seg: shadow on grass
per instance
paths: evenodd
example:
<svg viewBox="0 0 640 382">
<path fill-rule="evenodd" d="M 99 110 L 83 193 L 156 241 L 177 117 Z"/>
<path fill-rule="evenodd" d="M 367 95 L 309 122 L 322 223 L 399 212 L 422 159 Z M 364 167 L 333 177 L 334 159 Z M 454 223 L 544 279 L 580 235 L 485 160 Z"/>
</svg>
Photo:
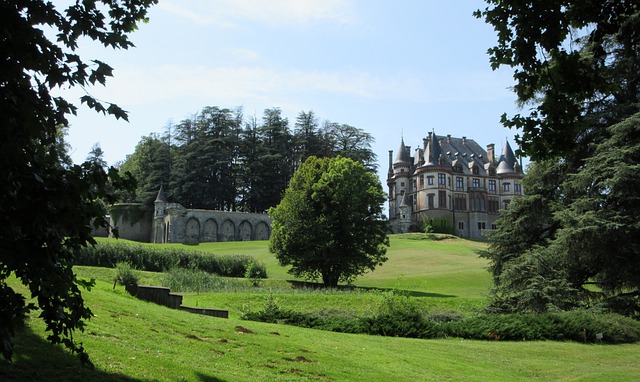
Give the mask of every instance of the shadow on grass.
<svg viewBox="0 0 640 382">
<path fill-rule="evenodd" d="M 333 289 L 344 291 L 353 291 L 357 290 L 386 292 L 390 291 L 397 290 L 413 297 L 424 297 L 447 298 L 459 297 L 455 295 L 450 295 L 417 291 L 413 291 L 391 288 L 367 287 L 357 286 L 339 285 Z M 292 280 L 287 280 L 292 288 L 305 289 L 316 289 L 321 290 L 327 288 L 322 283 L 302 281 Z"/>
<path fill-rule="evenodd" d="M 197 372 L 196 373 L 197 377 L 199 381 L 206 382 L 224 382 L 224 380 L 216 377 L 210 376 Z"/>
<path fill-rule="evenodd" d="M 21 328 L 16 331 L 14 354 L 12 363 L 0 358 L 0 380 L 5 381 L 83 381 L 140 381 L 140 380 L 116 373 L 111 374 L 89 367 L 83 367 L 78 357 L 71 354 L 60 346 L 53 345 L 32 332 L 30 328 Z"/>
</svg>

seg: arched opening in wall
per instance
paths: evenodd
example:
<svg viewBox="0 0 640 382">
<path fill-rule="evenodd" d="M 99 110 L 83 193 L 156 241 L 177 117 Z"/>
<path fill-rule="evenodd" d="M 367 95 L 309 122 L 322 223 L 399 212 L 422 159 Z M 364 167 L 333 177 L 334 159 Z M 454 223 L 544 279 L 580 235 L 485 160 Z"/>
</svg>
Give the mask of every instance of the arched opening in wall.
<svg viewBox="0 0 640 382">
<path fill-rule="evenodd" d="M 268 224 L 263 221 L 261 221 L 256 225 L 255 234 L 255 240 L 268 240 L 270 236 L 270 229 L 268 225 Z"/>
<path fill-rule="evenodd" d="M 165 243 L 168 243 L 169 241 L 169 232 L 170 224 L 167 222 L 164 227 L 164 240 L 161 242 Z"/>
<path fill-rule="evenodd" d="M 221 229 L 220 241 L 234 241 L 235 239 L 235 225 L 232 221 L 227 219 L 223 223 Z"/>
<path fill-rule="evenodd" d="M 245 220 L 240 223 L 239 228 L 239 240 L 242 241 L 249 241 L 251 240 L 252 230 L 252 226 L 250 222 Z"/>
<path fill-rule="evenodd" d="M 185 228 L 185 244 L 198 244 L 200 236 L 200 224 L 196 218 L 192 217 L 187 222 Z"/>
<path fill-rule="evenodd" d="M 218 226 L 215 220 L 211 218 L 205 222 L 205 223 L 203 227 L 203 242 L 215 242 L 217 241 L 218 233 Z"/>
</svg>

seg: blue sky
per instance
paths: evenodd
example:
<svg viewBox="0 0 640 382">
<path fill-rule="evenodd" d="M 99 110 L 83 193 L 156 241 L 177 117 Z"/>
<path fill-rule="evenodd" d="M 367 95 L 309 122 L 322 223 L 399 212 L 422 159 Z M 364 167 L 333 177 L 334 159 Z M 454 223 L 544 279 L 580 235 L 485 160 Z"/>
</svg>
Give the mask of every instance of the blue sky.
<svg viewBox="0 0 640 382">
<path fill-rule="evenodd" d="M 106 86 L 87 89 L 89 93 L 104 101 L 116 103 L 130 113 L 130 123 L 120 122 L 81 107 L 78 116 L 71 118 L 68 138 L 75 163 L 82 161 L 95 143 L 99 143 L 109 164 L 124 160 L 143 136 L 162 131 L 170 121 L 176 123 L 206 106 L 243 107 L 244 115 L 261 117 L 264 108 L 279 107 L 293 128 L 297 114 L 302 110 L 312 110 L 323 120 L 349 124 L 371 133 L 376 141 L 373 148 L 378 156 L 381 180 L 386 178 L 388 150 L 397 150 L 402 135 L 406 144 L 416 148 L 429 131 L 474 139 L 482 146 L 493 142 L 499 151 L 507 137 L 514 148 L 513 132 L 498 123 L 501 113 L 516 114 L 515 95 L 508 89 L 513 83 L 510 70 L 491 71 L 486 51 L 497 41 L 492 28 L 471 15 L 473 11 L 484 6 L 481 0 L 268 0 L 161 0 L 149 13 L 150 21 L 130 36 L 136 47 L 127 51 L 108 50 L 88 42 L 81 45 L 80 55 L 86 60 L 95 58 L 107 62 L 116 70 Z M 78 89 L 66 94 L 72 98 L 84 94 Z"/>
</svg>

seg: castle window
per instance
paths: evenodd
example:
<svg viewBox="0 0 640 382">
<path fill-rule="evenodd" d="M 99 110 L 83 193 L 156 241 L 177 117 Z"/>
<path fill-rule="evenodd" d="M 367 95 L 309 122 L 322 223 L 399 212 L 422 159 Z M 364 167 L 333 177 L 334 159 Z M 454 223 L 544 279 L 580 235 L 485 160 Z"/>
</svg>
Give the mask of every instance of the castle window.
<svg viewBox="0 0 640 382">
<path fill-rule="evenodd" d="M 492 224 L 491 227 L 492 230 L 495 230 L 497 228 L 496 224 Z"/>
<path fill-rule="evenodd" d="M 488 171 L 488 173 L 490 176 L 494 176 L 496 175 L 496 171 L 495 168 L 491 167 L 490 167 Z"/>
<path fill-rule="evenodd" d="M 486 229 L 486 223 L 484 222 L 478 222 L 477 225 L 478 223 L 478 228 L 479 230 Z"/>
<path fill-rule="evenodd" d="M 475 188 L 479 188 L 480 186 L 480 180 L 477 178 L 473 178 L 472 181 L 472 187 Z"/>
<path fill-rule="evenodd" d="M 521 185 L 517 183 L 514 183 L 514 189 L 515 193 L 520 194 L 521 192 Z"/>
<path fill-rule="evenodd" d="M 429 194 L 428 197 L 428 208 L 433 209 L 434 207 L 434 194 Z"/>
<path fill-rule="evenodd" d="M 506 192 L 510 191 L 510 183 L 504 183 L 503 186 L 503 190 Z"/>
<path fill-rule="evenodd" d="M 447 208 L 446 193 L 446 191 L 439 191 L 438 194 L 439 203 L 438 203 L 440 208 Z"/>
<path fill-rule="evenodd" d="M 467 204 L 466 195 L 462 194 L 457 194 L 455 195 L 454 204 L 454 209 L 460 211 L 466 211 L 467 209 Z"/>
<path fill-rule="evenodd" d="M 405 183 L 403 182 L 401 182 L 401 187 L 405 187 Z"/>
<path fill-rule="evenodd" d="M 496 190 L 496 181 L 494 180 L 489 180 L 489 191 L 491 192 L 495 192 Z"/>
<path fill-rule="evenodd" d="M 508 207 L 510 202 L 510 200 L 505 200 L 504 203 L 504 208 L 505 210 L 509 208 Z"/>
<path fill-rule="evenodd" d="M 432 176 L 431 176 L 427 177 L 428 186 L 429 185 L 433 185 L 434 183 L 434 177 Z"/>
<path fill-rule="evenodd" d="M 424 185 L 424 177 L 420 176 L 419 179 L 419 183 L 422 188 Z"/>
<path fill-rule="evenodd" d="M 488 211 L 486 212 L 493 213 L 497 213 L 499 208 L 499 201 L 497 197 L 489 197 L 488 202 Z"/>
<path fill-rule="evenodd" d="M 446 178 L 445 174 L 440 173 L 439 175 L 438 173 L 438 184 L 441 185 L 446 185 Z"/>
<path fill-rule="evenodd" d="M 456 188 L 461 189 L 464 187 L 463 177 L 456 177 Z"/>
<path fill-rule="evenodd" d="M 464 230 L 464 222 L 460 221 L 458 223 L 458 229 L 460 230 Z"/>
</svg>

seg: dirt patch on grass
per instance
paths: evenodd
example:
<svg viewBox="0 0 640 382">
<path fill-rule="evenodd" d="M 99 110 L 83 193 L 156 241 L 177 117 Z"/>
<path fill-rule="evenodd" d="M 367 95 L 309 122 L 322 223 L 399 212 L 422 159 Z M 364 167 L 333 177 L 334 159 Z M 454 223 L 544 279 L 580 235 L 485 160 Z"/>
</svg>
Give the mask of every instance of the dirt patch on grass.
<svg viewBox="0 0 640 382">
<path fill-rule="evenodd" d="M 235 328 L 237 332 L 242 333 L 250 334 L 254 334 L 254 332 L 253 331 L 242 326 L 236 326 Z"/>
<path fill-rule="evenodd" d="M 283 359 L 287 361 L 294 362 L 302 362 L 309 363 L 313 362 L 313 361 L 303 356 L 297 356 L 296 358 L 292 358 L 284 357 Z"/>
<path fill-rule="evenodd" d="M 201 338 L 195 335 L 191 334 L 186 334 L 185 337 L 189 339 L 198 340 L 196 341 L 210 342 L 210 339 L 208 338 Z"/>
</svg>

